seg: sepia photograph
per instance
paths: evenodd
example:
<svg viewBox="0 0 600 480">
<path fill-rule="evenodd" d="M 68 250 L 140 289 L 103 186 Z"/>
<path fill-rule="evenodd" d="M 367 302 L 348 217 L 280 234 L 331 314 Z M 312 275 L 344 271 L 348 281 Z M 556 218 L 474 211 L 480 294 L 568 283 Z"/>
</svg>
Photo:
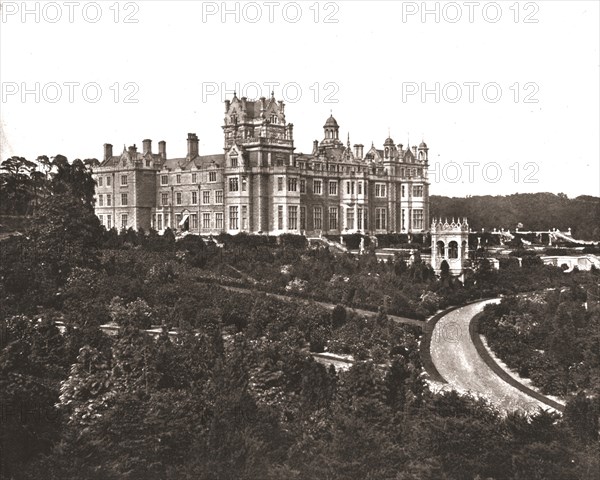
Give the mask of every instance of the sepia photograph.
<svg viewBox="0 0 600 480">
<path fill-rule="evenodd" d="M 212 1 L 182 0 L 0 1 L 0 480 L 600 480 L 600 4 L 597 0 L 399 1 L 336 0 Z"/>
</svg>

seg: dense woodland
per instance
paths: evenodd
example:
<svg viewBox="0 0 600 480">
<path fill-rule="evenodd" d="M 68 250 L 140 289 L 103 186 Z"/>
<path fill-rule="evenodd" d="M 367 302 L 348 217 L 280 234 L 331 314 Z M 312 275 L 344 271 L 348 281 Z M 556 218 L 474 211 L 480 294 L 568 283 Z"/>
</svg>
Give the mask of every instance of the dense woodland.
<svg viewBox="0 0 600 480">
<path fill-rule="evenodd" d="M 559 396 L 581 391 L 593 394 L 600 394 L 600 318 L 598 285 L 582 285 L 569 288 L 556 289 L 533 295 L 507 297 L 498 305 L 487 306 L 480 323 L 482 332 L 497 355 L 522 376 L 528 377 L 545 393 Z"/>
<path fill-rule="evenodd" d="M 588 240 L 598 240 L 600 236 L 600 197 L 582 196 L 570 199 L 565 194 L 539 193 L 533 194 L 516 194 L 504 196 L 490 196 L 448 197 L 431 195 L 430 200 L 431 217 L 439 217 L 458 218 L 467 217 L 471 228 L 491 230 L 495 228 L 502 228 L 514 231 L 518 224 L 522 224 L 522 230 L 531 231 L 537 231 L 557 228 L 565 232 L 571 227 L 574 238 Z"/>
<path fill-rule="evenodd" d="M 400 257 L 388 263 L 378 262 L 371 248 L 361 257 L 308 246 L 302 237 L 223 236 L 208 244 L 193 235 L 177 241 L 172 232 L 104 231 L 92 211 L 92 180 L 83 162 L 59 162 L 45 179 L 44 195 L 36 206 L 27 232 L 0 240 L 0 316 L 2 324 L 0 363 L 2 478 L 15 479 L 412 479 L 596 479 L 599 471 L 597 362 L 564 384 L 570 399 L 563 417 L 543 411 L 530 418 L 517 411 L 504 417 L 488 403 L 451 392 L 433 394 L 427 386 L 417 347 L 422 333 L 417 327 L 398 324 L 387 318 L 392 313 L 421 319 L 446 306 L 501 293 L 513 294 L 550 288 L 567 289 L 562 297 L 543 299 L 556 307 L 554 324 L 558 326 L 571 314 L 575 329 L 554 352 L 578 347 L 586 333 L 584 322 L 597 325 L 598 311 L 593 295 L 599 272 L 563 273 L 559 268 L 544 266 L 535 256 L 523 262 L 523 269 L 508 261 L 497 272 L 482 258 L 463 286 L 444 271 L 439 279 L 419 258 L 410 266 Z M 310 353 L 327 351 L 354 356 L 356 362 L 348 371 L 337 371 L 316 361 Z M 99 325 L 119 325 L 115 336 L 104 334 Z M 367 318 L 350 311 L 357 306 L 377 313 Z M 558 355 L 552 359 L 564 367 L 578 361 Z M 155 337 L 140 331 L 153 325 L 163 328 Z M 316 299 L 339 305 L 331 311 L 316 303 Z M 266 293 L 283 294 L 298 298 L 283 300 Z M 504 304 L 499 319 L 513 307 Z"/>
</svg>

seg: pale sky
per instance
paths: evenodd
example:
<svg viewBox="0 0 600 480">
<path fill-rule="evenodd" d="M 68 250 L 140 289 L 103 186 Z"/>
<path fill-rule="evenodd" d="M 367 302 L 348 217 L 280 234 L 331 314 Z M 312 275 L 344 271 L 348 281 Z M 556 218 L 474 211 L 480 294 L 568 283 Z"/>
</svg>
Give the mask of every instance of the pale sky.
<svg viewBox="0 0 600 480">
<path fill-rule="evenodd" d="M 322 126 L 332 111 L 340 126 L 342 140 L 381 147 L 389 133 L 396 143 L 416 145 L 424 138 L 430 149 L 431 194 L 455 196 L 547 191 L 556 193 L 600 195 L 599 1 L 476 2 L 382 2 L 362 1 L 238 2 L 147 1 L 113 2 L 24 2 L 3 1 L 0 28 L 1 160 L 16 154 L 32 160 L 38 156 L 62 154 L 71 159 L 102 158 L 104 143 L 112 143 L 116 151 L 150 137 L 156 152 L 158 140 L 166 140 L 168 157 L 185 156 L 187 132 L 200 136 L 200 154 L 222 153 L 223 98 L 231 98 L 234 88 L 249 98 L 274 95 L 286 102 L 286 120 L 294 125 L 296 152 L 310 153 L 313 140 L 323 138 Z"/>
</svg>

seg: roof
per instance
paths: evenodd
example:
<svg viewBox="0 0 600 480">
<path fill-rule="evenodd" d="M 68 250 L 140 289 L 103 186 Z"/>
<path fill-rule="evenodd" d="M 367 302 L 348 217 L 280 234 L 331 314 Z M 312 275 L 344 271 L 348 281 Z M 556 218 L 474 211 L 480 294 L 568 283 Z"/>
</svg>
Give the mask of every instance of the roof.
<svg viewBox="0 0 600 480">
<path fill-rule="evenodd" d="M 332 113 L 328 119 L 327 119 L 325 123 L 324 128 L 331 127 L 339 128 L 339 126 L 336 120 L 333 116 Z"/>
</svg>

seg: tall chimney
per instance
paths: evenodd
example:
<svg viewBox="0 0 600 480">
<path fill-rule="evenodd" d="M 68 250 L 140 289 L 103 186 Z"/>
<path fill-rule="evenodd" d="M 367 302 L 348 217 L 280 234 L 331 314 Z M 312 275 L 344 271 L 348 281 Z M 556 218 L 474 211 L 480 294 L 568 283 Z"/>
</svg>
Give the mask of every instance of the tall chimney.
<svg viewBox="0 0 600 480">
<path fill-rule="evenodd" d="M 159 153 L 160 156 L 162 160 L 166 160 L 166 143 L 163 139 L 163 141 L 159 141 L 158 145 Z"/>
<path fill-rule="evenodd" d="M 152 140 L 150 139 L 146 139 L 144 140 L 143 141 L 143 153 L 144 155 L 153 153 L 152 152 L 152 147 L 151 149 Z"/>
<path fill-rule="evenodd" d="M 106 143 L 105 145 L 104 143 L 104 160 L 107 160 L 113 156 L 113 145 L 111 144 Z"/>
<path fill-rule="evenodd" d="M 319 144 L 318 140 L 314 140 L 313 143 L 313 152 L 311 153 L 316 154 L 318 151 L 318 144 Z"/>
<path fill-rule="evenodd" d="M 363 159 L 364 145 L 360 144 L 356 144 L 354 145 L 355 153 L 355 157 L 357 157 L 359 159 Z"/>
<path fill-rule="evenodd" d="M 198 156 L 198 148 L 199 140 L 196 134 L 194 133 L 188 133 L 187 143 L 188 147 L 188 158 L 192 159 Z"/>
</svg>

